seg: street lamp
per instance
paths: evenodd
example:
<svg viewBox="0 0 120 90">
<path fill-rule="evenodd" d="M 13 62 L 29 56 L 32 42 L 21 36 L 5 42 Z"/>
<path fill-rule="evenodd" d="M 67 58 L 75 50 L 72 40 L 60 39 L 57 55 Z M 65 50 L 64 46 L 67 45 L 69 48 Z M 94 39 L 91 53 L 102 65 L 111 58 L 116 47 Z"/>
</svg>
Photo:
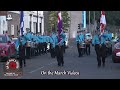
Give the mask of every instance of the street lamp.
<svg viewBox="0 0 120 90">
<path fill-rule="evenodd" d="M 36 30 L 36 34 L 38 34 L 38 10 L 37 12 L 37 23 L 36 28 L 37 26 Z"/>
<path fill-rule="evenodd" d="M 41 16 L 40 15 L 41 21 L 40 33 L 42 33 L 42 21 L 43 17 Z"/>
<path fill-rule="evenodd" d="M 32 13 L 30 13 L 30 33 L 31 31 L 32 27 L 31 29 L 32 21 Z"/>
</svg>

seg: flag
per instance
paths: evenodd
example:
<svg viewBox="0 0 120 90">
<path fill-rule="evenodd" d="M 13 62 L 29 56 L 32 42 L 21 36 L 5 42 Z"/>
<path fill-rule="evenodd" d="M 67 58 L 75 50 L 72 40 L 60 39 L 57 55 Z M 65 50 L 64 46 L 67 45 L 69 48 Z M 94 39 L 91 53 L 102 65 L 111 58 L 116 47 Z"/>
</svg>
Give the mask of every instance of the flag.
<svg viewBox="0 0 120 90">
<path fill-rule="evenodd" d="M 102 34 L 104 31 L 106 24 L 105 12 L 103 11 L 101 11 L 101 15 L 100 22 L 100 33 Z"/>
<path fill-rule="evenodd" d="M 22 11 L 20 11 L 20 36 L 23 35 L 23 34 L 24 30 L 23 32 L 24 22 L 23 18 L 24 16 L 24 12 Z"/>
<path fill-rule="evenodd" d="M 62 12 L 58 11 L 58 39 L 59 43 L 61 39 L 60 38 L 60 34 L 62 31 L 62 18 L 61 13 Z"/>
</svg>

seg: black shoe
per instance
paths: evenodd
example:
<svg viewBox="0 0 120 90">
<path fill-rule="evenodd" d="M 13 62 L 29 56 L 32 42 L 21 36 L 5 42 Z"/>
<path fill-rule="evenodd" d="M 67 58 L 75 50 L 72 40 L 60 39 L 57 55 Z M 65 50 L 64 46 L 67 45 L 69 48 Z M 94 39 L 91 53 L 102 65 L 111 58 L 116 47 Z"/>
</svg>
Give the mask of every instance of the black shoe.
<svg viewBox="0 0 120 90">
<path fill-rule="evenodd" d="M 58 67 L 60 67 L 60 64 L 58 64 Z"/>
<path fill-rule="evenodd" d="M 24 64 L 24 67 L 26 67 L 26 64 Z"/>
<path fill-rule="evenodd" d="M 98 68 L 102 67 L 100 66 L 102 65 L 98 65 Z"/>
<path fill-rule="evenodd" d="M 98 66 L 99 69 L 101 66 Z"/>
<path fill-rule="evenodd" d="M 103 62 L 103 67 L 105 67 L 105 64 Z"/>
<path fill-rule="evenodd" d="M 78 57 L 80 57 L 79 55 Z"/>
<path fill-rule="evenodd" d="M 58 67 L 61 66 L 58 62 Z"/>
</svg>

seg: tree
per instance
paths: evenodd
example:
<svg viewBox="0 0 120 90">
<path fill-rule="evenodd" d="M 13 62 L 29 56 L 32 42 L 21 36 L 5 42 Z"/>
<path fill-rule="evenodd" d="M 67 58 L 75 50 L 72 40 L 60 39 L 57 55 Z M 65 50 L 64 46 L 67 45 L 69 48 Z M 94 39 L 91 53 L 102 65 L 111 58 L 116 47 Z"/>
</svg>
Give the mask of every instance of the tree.
<svg viewBox="0 0 120 90">
<path fill-rule="evenodd" d="M 53 29 L 53 27 L 56 32 L 57 26 L 56 28 L 57 24 L 57 12 L 55 11 L 49 11 L 49 14 L 48 19 L 49 17 L 48 21 L 49 25 L 48 32 L 51 32 Z"/>
<path fill-rule="evenodd" d="M 51 32 L 53 29 L 56 33 L 57 29 L 57 24 L 58 18 L 57 11 L 49 11 L 49 22 L 48 20 L 49 24 L 48 32 Z M 61 11 L 62 17 L 63 30 L 68 31 L 68 29 L 70 25 L 70 18 L 68 12 L 69 11 Z"/>
<path fill-rule="evenodd" d="M 63 26 L 63 30 L 68 31 L 68 29 L 70 26 L 70 18 L 68 12 L 69 11 L 62 11 L 62 20 Z"/>
</svg>

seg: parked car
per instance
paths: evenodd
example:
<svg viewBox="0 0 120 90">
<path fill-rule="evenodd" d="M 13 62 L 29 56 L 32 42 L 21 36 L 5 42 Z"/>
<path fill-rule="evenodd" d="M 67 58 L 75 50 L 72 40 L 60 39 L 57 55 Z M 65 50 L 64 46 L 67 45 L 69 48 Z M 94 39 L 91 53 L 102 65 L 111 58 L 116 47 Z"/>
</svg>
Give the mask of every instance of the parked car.
<svg viewBox="0 0 120 90">
<path fill-rule="evenodd" d="M 120 63 L 120 42 L 119 42 L 115 44 L 114 47 L 112 54 L 112 61 L 115 63 Z"/>
<path fill-rule="evenodd" d="M 117 43 L 119 39 L 120 38 L 114 38 L 116 39 L 112 39 L 112 43 Z"/>
<path fill-rule="evenodd" d="M 3 34 L 1 35 L 0 36 L 0 56 L 1 60 L 7 60 L 9 58 L 14 56 L 16 52 L 15 51 L 15 44 L 7 34 Z"/>
</svg>

